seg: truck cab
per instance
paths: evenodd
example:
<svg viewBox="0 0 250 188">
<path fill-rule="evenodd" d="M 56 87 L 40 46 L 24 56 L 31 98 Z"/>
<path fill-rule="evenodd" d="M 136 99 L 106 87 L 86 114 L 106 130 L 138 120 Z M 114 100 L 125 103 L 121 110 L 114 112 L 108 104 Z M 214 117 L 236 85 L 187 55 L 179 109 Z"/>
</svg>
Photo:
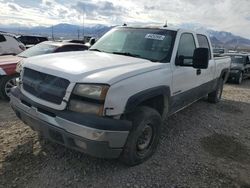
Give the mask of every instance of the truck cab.
<svg viewBox="0 0 250 188">
<path fill-rule="evenodd" d="M 206 34 L 187 30 L 164 27 L 123 27 L 115 28 L 108 32 L 93 45 L 89 51 L 50 55 L 46 55 L 42 57 L 33 57 L 25 60 L 18 86 L 11 93 L 11 105 L 19 118 L 33 129 L 43 134 L 46 138 L 74 149 L 79 150 L 94 156 L 108 158 L 119 158 L 128 165 L 136 165 L 148 159 L 155 151 L 159 141 L 162 125 L 164 119 L 207 95 L 209 101 L 215 103 L 220 101 L 223 89 L 223 85 L 227 78 L 229 71 L 231 58 L 227 57 L 214 58 L 210 41 Z"/>
</svg>

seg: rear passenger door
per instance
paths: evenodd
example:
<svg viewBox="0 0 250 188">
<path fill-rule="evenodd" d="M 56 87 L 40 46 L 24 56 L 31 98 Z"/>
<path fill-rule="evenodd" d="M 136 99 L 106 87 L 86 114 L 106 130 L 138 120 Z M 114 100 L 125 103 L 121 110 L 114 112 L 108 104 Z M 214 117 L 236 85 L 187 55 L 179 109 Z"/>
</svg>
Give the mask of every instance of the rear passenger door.
<svg viewBox="0 0 250 188">
<path fill-rule="evenodd" d="M 213 85 L 212 81 L 216 78 L 214 78 L 216 70 L 216 65 L 214 59 L 212 59 L 212 54 L 207 36 L 201 34 L 197 34 L 197 39 L 199 47 L 204 48 L 208 48 L 209 50 L 209 61 L 208 68 L 206 69 L 201 69 L 200 72 L 201 72 L 197 81 L 198 81 L 198 85 L 203 85 L 205 89 L 206 87 L 208 91 L 204 91 L 206 95 L 206 92 L 210 91 L 210 87 L 214 86 Z"/>
</svg>

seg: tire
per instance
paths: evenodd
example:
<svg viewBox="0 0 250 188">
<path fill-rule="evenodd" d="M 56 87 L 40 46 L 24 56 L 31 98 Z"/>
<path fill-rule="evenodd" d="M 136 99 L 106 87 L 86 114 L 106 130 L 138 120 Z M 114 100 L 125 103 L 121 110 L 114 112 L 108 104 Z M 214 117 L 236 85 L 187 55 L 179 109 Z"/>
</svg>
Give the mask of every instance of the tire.
<svg viewBox="0 0 250 188">
<path fill-rule="evenodd" d="M 127 165 L 132 166 L 139 164 L 145 161 L 149 158 L 154 154 L 156 150 L 158 145 L 161 132 L 161 126 L 162 120 L 160 114 L 155 110 L 149 107 L 143 106 L 136 108 L 135 112 L 129 115 L 128 119 L 132 121 L 133 126 L 128 137 L 123 151 L 120 157 L 120 160 Z"/>
<path fill-rule="evenodd" d="M 13 75 L 9 76 L 5 76 L 0 79 L 0 96 L 2 99 L 9 100 L 10 92 L 11 88 L 15 86 L 16 86 L 16 82 L 15 79 L 19 76 L 17 75 Z"/>
<path fill-rule="evenodd" d="M 223 90 L 224 82 L 224 81 L 221 77 L 218 82 L 218 84 L 216 90 L 208 94 L 208 101 L 211 103 L 218 103 L 221 99 Z"/>
<path fill-rule="evenodd" d="M 242 83 L 243 79 L 243 73 L 241 72 L 239 72 L 236 80 L 235 81 L 236 83 L 240 85 Z"/>
</svg>

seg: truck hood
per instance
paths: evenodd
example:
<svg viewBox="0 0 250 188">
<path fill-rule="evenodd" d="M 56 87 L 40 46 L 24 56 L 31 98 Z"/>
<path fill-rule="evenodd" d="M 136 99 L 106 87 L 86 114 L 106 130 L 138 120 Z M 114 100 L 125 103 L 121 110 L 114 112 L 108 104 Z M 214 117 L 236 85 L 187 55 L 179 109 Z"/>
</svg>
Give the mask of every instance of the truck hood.
<svg viewBox="0 0 250 188">
<path fill-rule="evenodd" d="M 17 64 L 19 61 L 23 59 L 22 57 L 10 55 L 3 55 L 5 56 L 0 56 L 0 66 L 5 65 L 13 64 Z"/>
<path fill-rule="evenodd" d="M 33 57 L 25 59 L 24 68 L 28 68 L 67 79 L 71 82 L 76 83 L 98 83 L 113 84 L 127 78 L 146 72 L 153 71 L 159 69 L 163 66 L 163 63 L 154 63 L 148 60 L 137 58 L 125 56 L 106 53 L 90 51 L 84 51 L 82 52 L 75 52 L 59 53 L 40 56 Z"/>
</svg>

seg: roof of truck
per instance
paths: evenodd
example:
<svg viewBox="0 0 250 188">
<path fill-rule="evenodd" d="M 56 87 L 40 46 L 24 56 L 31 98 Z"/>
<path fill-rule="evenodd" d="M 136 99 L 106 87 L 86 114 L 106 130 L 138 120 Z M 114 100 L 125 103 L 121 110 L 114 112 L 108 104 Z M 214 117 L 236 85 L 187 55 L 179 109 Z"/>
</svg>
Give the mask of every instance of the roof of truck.
<svg viewBox="0 0 250 188">
<path fill-rule="evenodd" d="M 171 27 L 167 26 L 168 27 L 161 26 L 148 25 L 144 26 L 118 26 L 114 28 L 129 28 L 134 29 L 132 28 L 137 29 L 160 29 L 164 30 L 179 31 L 193 32 L 198 34 L 207 35 L 209 35 L 205 32 L 192 30 L 183 28 L 172 27 L 170 26 Z"/>
</svg>

